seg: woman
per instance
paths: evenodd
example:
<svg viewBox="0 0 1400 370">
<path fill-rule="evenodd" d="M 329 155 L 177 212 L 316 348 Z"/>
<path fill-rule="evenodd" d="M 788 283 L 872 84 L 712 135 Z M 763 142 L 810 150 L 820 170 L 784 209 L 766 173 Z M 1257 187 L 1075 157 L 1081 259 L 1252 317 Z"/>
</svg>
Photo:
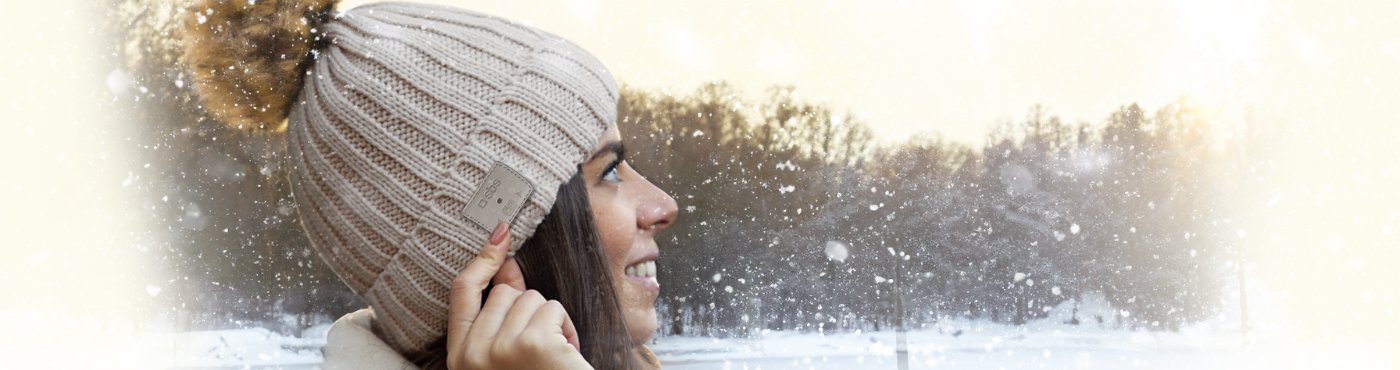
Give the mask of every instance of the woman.
<svg viewBox="0 0 1400 370">
<path fill-rule="evenodd" d="M 333 1 L 203 0 L 188 9 L 185 61 L 205 111 L 234 128 L 286 131 L 291 182 L 301 221 L 317 253 L 350 288 L 369 302 L 370 308 L 343 317 L 331 329 L 325 351 L 327 368 L 652 368 L 660 366 L 643 344 L 656 328 L 655 234 L 675 221 L 676 202 L 627 166 L 615 121 L 618 92 L 610 73 L 585 51 L 553 35 L 491 16 L 445 7 L 403 3 L 372 4 L 336 14 Z M 493 277 L 496 284 L 482 302 L 482 291 Z"/>
</svg>

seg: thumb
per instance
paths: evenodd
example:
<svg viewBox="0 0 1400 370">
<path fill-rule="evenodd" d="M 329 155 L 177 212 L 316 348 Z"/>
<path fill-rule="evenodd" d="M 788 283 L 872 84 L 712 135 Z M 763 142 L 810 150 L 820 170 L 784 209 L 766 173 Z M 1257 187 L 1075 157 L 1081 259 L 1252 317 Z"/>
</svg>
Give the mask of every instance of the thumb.
<svg viewBox="0 0 1400 370">
<path fill-rule="evenodd" d="M 464 343 L 470 328 L 482 308 L 482 294 L 492 276 L 496 274 L 506 259 L 506 248 L 509 239 L 507 223 L 500 223 L 493 231 L 487 245 L 483 247 L 475 258 L 453 279 L 449 293 L 448 348 L 459 348 Z"/>
</svg>

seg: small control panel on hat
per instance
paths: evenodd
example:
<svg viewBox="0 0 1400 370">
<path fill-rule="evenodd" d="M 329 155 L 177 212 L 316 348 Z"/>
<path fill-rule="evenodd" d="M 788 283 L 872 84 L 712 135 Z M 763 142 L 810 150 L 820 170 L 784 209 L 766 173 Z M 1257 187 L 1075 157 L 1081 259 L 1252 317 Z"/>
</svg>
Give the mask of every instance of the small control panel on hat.
<svg viewBox="0 0 1400 370">
<path fill-rule="evenodd" d="M 496 162 L 469 201 L 466 216 L 478 225 L 489 231 L 502 222 L 511 223 L 534 191 L 533 187 L 523 176 L 506 164 L 500 162 Z"/>
</svg>

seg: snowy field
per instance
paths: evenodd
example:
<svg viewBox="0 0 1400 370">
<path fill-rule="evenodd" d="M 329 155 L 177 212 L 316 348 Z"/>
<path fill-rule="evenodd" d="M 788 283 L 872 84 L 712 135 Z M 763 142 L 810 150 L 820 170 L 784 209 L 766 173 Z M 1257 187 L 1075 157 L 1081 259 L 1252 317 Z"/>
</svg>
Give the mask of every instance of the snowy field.
<svg viewBox="0 0 1400 370">
<path fill-rule="evenodd" d="M 1184 330 L 1180 334 L 1098 329 L 1041 322 L 1018 326 L 965 322 L 907 333 L 907 350 L 910 369 L 1395 369 L 1393 348 L 1385 344 L 1353 346 L 1288 343 L 1258 343 L 1245 347 L 1237 333 Z M 686 337 L 660 337 L 651 346 L 669 369 L 897 369 L 895 332 L 875 332 L 834 334 L 769 332 L 756 339 L 721 339 Z M 308 329 L 299 336 L 278 335 L 262 328 L 174 333 L 164 337 L 174 355 L 170 367 L 180 369 L 316 369 L 321 360 L 319 349 L 324 343 L 325 325 Z"/>
<path fill-rule="evenodd" d="M 909 369 L 1394 369 L 1393 352 L 1383 346 L 1352 347 L 1348 346 L 1256 345 L 1243 348 L 1237 335 L 1226 337 L 1196 334 L 1121 332 L 1071 329 L 1042 331 L 994 325 L 974 328 L 958 337 L 935 331 L 916 331 L 907 334 Z M 898 369 L 894 332 L 832 335 L 794 334 L 771 335 L 760 340 L 740 341 L 723 341 L 701 338 L 663 338 L 653 347 L 670 369 Z"/>
<path fill-rule="evenodd" d="M 1225 319 L 1208 320 L 1174 332 L 1130 331 L 1097 324 L 1092 318 L 1082 325 L 1068 325 L 1074 306 L 1067 302 L 1047 312 L 1047 317 L 1017 326 L 965 320 L 946 320 L 936 326 L 906 332 L 906 352 L 909 369 L 1381 369 L 1396 369 L 1394 343 L 1337 344 L 1287 340 L 1283 330 L 1265 328 L 1254 334 L 1250 345 L 1245 347 L 1236 322 Z M 896 332 L 892 331 L 856 332 L 827 334 L 762 331 L 753 338 L 660 337 L 648 344 L 668 369 L 898 369 Z M 318 369 L 328 323 L 303 330 L 299 335 L 281 335 L 262 328 L 170 333 L 152 338 L 157 351 L 170 354 L 169 367 L 179 369 Z M 1100 295 L 1089 295 L 1077 306 L 1080 319 L 1116 313 Z"/>
</svg>

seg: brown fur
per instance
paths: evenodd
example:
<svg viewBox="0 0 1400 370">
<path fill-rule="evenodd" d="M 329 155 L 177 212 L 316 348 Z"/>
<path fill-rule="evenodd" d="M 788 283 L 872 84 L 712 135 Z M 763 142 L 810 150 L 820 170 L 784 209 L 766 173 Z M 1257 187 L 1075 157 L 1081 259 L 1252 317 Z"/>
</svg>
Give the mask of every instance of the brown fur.
<svg viewBox="0 0 1400 370">
<path fill-rule="evenodd" d="M 186 11 L 183 61 L 193 76 L 194 87 L 203 105 L 203 109 L 231 127 L 244 130 L 266 129 L 283 131 L 290 106 L 299 94 L 306 68 L 311 62 L 311 52 L 322 40 L 323 30 L 318 28 L 328 19 L 337 0 L 257 0 L 251 3 L 247 0 L 198 0 Z"/>
</svg>

